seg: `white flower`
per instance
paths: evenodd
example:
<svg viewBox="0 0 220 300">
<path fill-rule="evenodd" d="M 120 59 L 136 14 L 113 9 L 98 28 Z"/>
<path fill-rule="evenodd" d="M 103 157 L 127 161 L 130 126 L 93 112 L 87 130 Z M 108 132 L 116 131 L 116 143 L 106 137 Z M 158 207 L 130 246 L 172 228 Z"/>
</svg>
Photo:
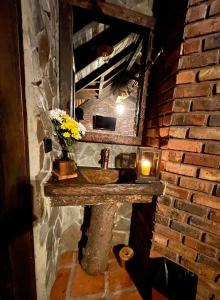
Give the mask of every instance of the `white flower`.
<svg viewBox="0 0 220 300">
<path fill-rule="evenodd" d="M 86 130 L 85 126 L 81 123 L 79 121 L 78 125 L 79 131 L 81 134 L 81 135 L 85 135 L 86 131 Z"/>
<path fill-rule="evenodd" d="M 66 111 L 56 108 L 57 109 L 51 110 L 49 111 L 49 115 L 51 120 L 55 119 L 56 120 L 60 122 L 61 124 L 62 122 L 62 116 L 65 115 L 66 115 Z"/>
</svg>

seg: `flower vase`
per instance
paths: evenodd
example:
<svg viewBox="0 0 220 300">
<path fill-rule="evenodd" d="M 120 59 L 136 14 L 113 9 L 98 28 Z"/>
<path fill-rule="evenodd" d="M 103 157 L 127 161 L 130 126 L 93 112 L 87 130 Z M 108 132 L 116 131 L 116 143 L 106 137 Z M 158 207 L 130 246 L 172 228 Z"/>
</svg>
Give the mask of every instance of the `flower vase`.
<svg viewBox="0 0 220 300">
<path fill-rule="evenodd" d="M 76 173 L 77 167 L 76 162 L 73 160 L 69 159 L 69 151 L 65 149 L 62 150 L 62 155 L 61 159 L 56 159 L 53 165 L 53 176 L 58 180 L 69 179 L 77 177 L 79 175 Z"/>
</svg>

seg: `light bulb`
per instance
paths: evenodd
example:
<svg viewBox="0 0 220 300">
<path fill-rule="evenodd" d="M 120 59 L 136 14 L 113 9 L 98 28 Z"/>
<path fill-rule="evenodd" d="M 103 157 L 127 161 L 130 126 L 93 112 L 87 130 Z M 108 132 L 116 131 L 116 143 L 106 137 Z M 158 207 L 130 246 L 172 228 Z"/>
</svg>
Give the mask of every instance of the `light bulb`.
<svg viewBox="0 0 220 300">
<path fill-rule="evenodd" d="M 124 105 L 120 103 L 119 102 L 116 106 L 117 113 L 120 115 L 122 115 L 124 113 L 125 109 Z"/>
</svg>

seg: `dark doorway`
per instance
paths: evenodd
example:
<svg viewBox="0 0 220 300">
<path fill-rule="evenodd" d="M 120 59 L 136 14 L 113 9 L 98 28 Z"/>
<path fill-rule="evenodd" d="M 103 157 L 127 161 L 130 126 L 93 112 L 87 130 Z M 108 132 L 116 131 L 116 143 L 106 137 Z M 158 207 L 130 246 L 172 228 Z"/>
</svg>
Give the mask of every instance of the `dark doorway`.
<svg viewBox="0 0 220 300">
<path fill-rule="evenodd" d="M 1 172 L 0 179 L 0 300 L 36 300 L 33 241 L 32 230 L 32 217 L 31 192 L 29 179 L 26 122 L 26 115 L 24 93 L 24 69 L 22 57 L 23 52 L 22 45 L 20 0 L 4 0 L 0 2 L 0 107 L 0 168 Z"/>
</svg>

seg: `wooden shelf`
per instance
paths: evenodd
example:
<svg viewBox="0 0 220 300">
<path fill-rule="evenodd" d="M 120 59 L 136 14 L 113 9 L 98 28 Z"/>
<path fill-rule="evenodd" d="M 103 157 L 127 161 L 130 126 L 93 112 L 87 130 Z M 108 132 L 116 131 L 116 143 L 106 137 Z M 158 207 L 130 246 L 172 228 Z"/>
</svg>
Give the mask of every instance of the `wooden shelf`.
<svg viewBox="0 0 220 300">
<path fill-rule="evenodd" d="M 131 203 L 147 203 L 152 201 L 152 196 L 155 195 L 157 196 L 162 194 L 163 190 L 163 185 L 158 181 L 138 184 L 134 183 L 112 184 L 106 184 L 104 185 L 87 183 L 80 175 L 79 177 L 72 179 L 60 181 L 55 181 L 52 179 L 46 183 L 44 189 L 45 195 L 51 198 L 51 206 L 64 206 L 87 205 L 107 204 L 119 202 L 120 203 L 128 202 Z"/>
</svg>

